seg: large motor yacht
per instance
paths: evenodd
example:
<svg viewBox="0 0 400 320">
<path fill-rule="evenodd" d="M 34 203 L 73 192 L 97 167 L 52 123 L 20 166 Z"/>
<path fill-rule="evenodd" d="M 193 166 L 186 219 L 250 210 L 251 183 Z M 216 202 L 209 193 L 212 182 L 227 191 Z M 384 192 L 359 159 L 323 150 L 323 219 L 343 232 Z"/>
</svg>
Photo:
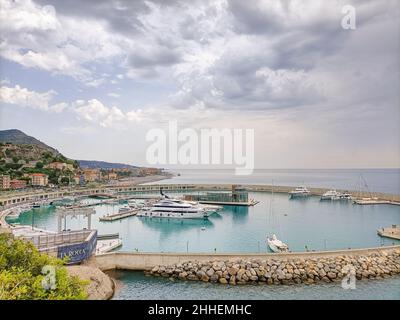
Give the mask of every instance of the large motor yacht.
<svg viewBox="0 0 400 320">
<path fill-rule="evenodd" d="M 167 218 L 192 219 L 207 218 L 210 212 L 203 207 L 196 204 L 192 204 L 178 199 L 173 199 L 165 198 L 155 203 L 154 203 L 152 207 L 145 209 L 145 208 L 138 213 L 137 216 Z"/>
</svg>

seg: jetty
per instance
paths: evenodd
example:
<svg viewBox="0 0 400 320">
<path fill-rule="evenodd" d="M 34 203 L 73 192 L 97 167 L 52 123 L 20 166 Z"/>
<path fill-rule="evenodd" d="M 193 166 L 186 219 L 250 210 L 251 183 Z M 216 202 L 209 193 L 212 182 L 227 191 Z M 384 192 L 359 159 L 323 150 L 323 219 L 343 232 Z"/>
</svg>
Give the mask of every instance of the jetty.
<svg viewBox="0 0 400 320">
<path fill-rule="evenodd" d="M 118 238 L 117 239 L 97 240 L 96 251 L 96 255 L 101 254 L 107 253 L 113 251 L 113 250 L 122 246 L 122 240 Z"/>
<path fill-rule="evenodd" d="M 134 210 L 122 213 L 117 212 L 119 213 L 110 214 L 103 216 L 98 219 L 101 221 L 113 221 L 122 219 L 137 215 L 138 211 L 137 209 L 132 209 Z"/>
<path fill-rule="evenodd" d="M 400 240 L 400 226 L 398 225 L 392 225 L 392 227 L 382 228 L 377 230 L 378 235 L 382 237 L 385 237 L 393 239 Z"/>
<path fill-rule="evenodd" d="M 354 203 L 360 205 L 374 205 L 383 204 L 396 205 L 400 205 L 400 203 L 399 201 L 395 201 L 378 199 L 372 199 L 366 198 L 368 199 L 360 199 L 354 200 Z"/>
</svg>

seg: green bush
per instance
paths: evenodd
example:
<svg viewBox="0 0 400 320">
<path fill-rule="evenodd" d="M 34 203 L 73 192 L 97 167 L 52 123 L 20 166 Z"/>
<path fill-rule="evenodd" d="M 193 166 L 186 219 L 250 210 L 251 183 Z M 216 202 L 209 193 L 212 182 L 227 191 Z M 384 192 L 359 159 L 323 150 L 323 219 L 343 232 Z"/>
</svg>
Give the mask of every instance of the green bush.
<svg viewBox="0 0 400 320">
<path fill-rule="evenodd" d="M 76 277 L 69 276 L 62 260 L 40 253 L 32 243 L 13 238 L 11 234 L 0 234 L 0 300 L 36 300 L 40 299 L 55 300 L 86 299 L 87 295 L 85 291 L 86 281 L 83 281 Z M 53 289 L 47 289 L 41 284 L 45 276 L 42 272 L 44 266 L 51 266 L 55 268 L 56 287 Z"/>
</svg>

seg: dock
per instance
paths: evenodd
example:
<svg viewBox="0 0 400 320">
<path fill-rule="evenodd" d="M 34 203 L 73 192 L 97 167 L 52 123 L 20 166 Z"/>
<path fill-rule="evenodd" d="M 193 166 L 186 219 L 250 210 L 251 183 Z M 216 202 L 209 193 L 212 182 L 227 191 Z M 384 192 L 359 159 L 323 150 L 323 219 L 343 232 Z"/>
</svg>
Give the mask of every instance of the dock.
<svg viewBox="0 0 400 320">
<path fill-rule="evenodd" d="M 96 255 L 99 254 L 103 254 L 111 251 L 117 248 L 122 246 L 122 240 L 117 238 L 118 239 L 99 240 L 97 240 L 96 251 Z"/>
<path fill-rule="evenodd" d="M 138 211 L 137 209 L 131 211 L 122 213 L 116 213 L 103 216 L 98 219 L 101 221 L 113 221 L 122 219 L 137 215 Z"/>
<path fill-rule="evenodd" d="M 377 199 L 357 199 L 359 200 L 354 200 L 354 203 L 360 205 L 374 205 L 383 204 L 396 205 L 400 205 L 400 202 L 396 201 L 385 200 Z"/>
<path fill-rule="evenodd" d="M 253 200 L 251 201 L 243 202 L 219 201 L 199 201 L 200 204 L 221 205 L 229 206 L 254 206 L 259 203 L 259 201 Z"/>
<path fill-rule="evenodd" d="M 393 239 L 400 240 L 400 226 L 396 225 L 392 225 L 392 227 L 382 228 L 377 230 L 378 235 L 382 237 L 385 237 Z"/>
</svg>

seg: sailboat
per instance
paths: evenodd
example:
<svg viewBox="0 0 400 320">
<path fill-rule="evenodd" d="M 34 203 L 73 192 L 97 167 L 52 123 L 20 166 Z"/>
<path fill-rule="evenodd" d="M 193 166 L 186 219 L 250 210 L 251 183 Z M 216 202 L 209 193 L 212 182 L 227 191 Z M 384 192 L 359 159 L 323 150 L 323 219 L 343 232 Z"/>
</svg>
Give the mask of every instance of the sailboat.
<svg viewBox="0 0 400 320">
<path fill-rule="evenodd" d="M 275 234 L 272 234 L 272 236 L 267 236 L 267 244 L 270 249 L 275 253 L 284 252 L 288 252 L 289 250 L 289 248 L 287 244 L 286 244 L 280 240 L 279 240 Z M 270 208 L 270 214 L 272 214 L 273 210 L 272 211 L 273 192 L 273 182 L 272 185 L 272 190 Z"/>
</svg>

